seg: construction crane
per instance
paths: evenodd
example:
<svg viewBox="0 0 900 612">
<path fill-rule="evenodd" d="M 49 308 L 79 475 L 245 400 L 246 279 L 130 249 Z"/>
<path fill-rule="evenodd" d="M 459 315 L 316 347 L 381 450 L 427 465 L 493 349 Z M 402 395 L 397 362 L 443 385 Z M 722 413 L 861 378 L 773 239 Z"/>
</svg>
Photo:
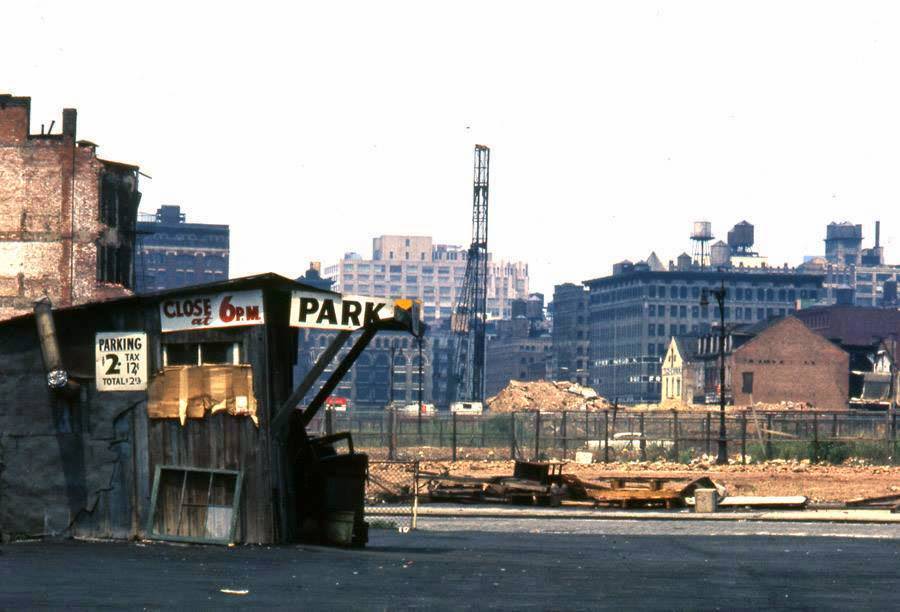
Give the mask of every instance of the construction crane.
<svg viewBox="0 0 900 612">
<path fill-rule="evenodd" d="M 474 157 L 473 205 L 472 220 L 472 241 L 467 253 L 467 262 L 464 283 L 451 319 L 451 329 L 454 334 L 454 351 L 451 366 L 448 394 L 450 403 L 462 400 L 484 402 L 485 344 L 486 303 L 487 299 L 488 229 L 488 198 L 490 149 L 483 145 L 475 145 Z"/>
</svg>

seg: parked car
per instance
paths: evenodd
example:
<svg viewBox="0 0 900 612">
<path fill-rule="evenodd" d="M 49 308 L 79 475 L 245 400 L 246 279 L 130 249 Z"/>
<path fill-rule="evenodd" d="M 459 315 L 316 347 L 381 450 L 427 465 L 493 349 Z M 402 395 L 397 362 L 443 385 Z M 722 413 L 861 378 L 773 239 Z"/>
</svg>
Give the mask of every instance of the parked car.
<svg viewBox="0 0 900 612">
<path fill-rule="evenodd" d="M 324 409 L 336 412 L 346 412 L 349 406 L 349 402 L 348 398 L 337 396 L 328 396 L 324 403 Z"/>
</svg>

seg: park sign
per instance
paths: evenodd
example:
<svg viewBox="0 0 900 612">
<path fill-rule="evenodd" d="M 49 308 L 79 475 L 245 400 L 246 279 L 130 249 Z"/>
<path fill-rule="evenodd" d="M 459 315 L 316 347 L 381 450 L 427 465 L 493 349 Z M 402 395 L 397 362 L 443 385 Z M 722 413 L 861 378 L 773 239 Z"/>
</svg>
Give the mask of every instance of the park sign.
<svg viewBox="0 0 900 612">
<path fill-rule="evenodd" d="M 147 389 L 148 366 L 147 334 L 143 332 L 98 332 L 95 337 L 95 383 L 98 391 L 140 391 Z"/>
<path fill-rule="evenodd" d="M 189 295 L 164 299 L 159 303 L 161 331 L 166 332 L 265 324 L 262 290 L 249 290 L 205 295 Z"/>
<path fill-rule="evenodd" d="M 290 316 L 290 326 L 295 327 L 339 331 L 354 331 L 374 322 L 393 319 L 394 314 L 393 302 L 389 299 L 362 296 L 331 294 L 326 293 L 295 290 L 292 294 Z"/>
</svg>

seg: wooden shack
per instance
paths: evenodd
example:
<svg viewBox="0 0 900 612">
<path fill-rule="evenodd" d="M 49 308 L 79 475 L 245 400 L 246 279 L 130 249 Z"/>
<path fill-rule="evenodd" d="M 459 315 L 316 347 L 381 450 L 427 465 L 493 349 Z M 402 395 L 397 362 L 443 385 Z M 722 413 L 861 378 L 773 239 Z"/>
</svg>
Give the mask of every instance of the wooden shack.
<svg viewBox="0 0 900 612">
<path fill-rule="evenodd" d="M 270 429 L 271 417 L 293 391 L 292 371 L 297 352 L 297 330 L 289 324 L 291 293 L 296 290 L 334 295 L 271 273 L 51 311 L 66 382 L 55 381 L 59 389 L 51 388 L 34 314 L 0 322 L 0 534 L 6 538 L 61 535 L 119 538 L 146 537 L 157 529 L 190 539 L 197 534 L 196 521 L 208 521 L 211 539 L 228 539 L 227 523 L 233 522 L 233 541 L 249 543 L 280 542 L 288 537 L 294 517 L 279 448 Z M 190 509 L 206 505 L 202 517 Z M 154 503 L 159 515 L 150 516 Z"/>
</svg>

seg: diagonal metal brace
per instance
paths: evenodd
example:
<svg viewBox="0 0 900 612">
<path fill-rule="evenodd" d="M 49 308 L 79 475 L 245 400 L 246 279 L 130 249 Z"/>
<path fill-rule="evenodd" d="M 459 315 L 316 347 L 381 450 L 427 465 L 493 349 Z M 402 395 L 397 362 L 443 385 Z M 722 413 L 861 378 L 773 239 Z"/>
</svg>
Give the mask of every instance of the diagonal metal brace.
<svg viewBox="0 0 900 612">
<path fill-rule="evenodd" d="M 322 387 L 301 415 L 301 424 L 304 429 L 315 416 L 327 398 L 331 394 L 378 331 L 377 326 L 366 327 L 354 344 L 347 355 L 343 358 Z"/>
<path fill-rule="evenodd" d="M 290 416 L 321 375 L 353 333 L 349 331 L 342 331 L 336 336 L 306 375 L 300 384 L 283 403 L 272 420 L 271 431 L 277 433 L 285 430 L 290 420 Z"/>
</svg>

